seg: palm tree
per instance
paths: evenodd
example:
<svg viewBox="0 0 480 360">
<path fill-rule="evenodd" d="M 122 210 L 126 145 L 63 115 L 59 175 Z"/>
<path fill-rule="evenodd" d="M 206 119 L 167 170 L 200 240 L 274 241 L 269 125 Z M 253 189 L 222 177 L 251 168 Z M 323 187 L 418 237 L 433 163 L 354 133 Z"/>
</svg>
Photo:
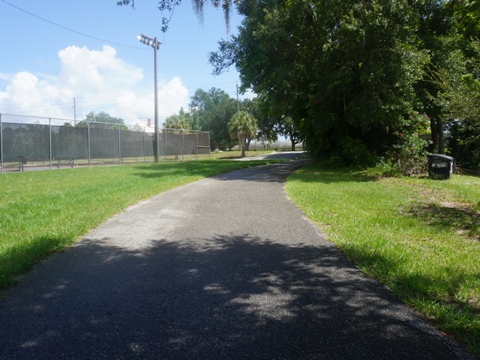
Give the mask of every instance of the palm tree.
<svg viewBox="0 0 480 360">
<path fill-rule="evenodd" d="M 228 130 L 232 139 L 238 139 L 241 146 L 241 157 L 245 157 L 246 142 L 247 138 L 252 138 L 256 137 L 256 133 L 258 129 L 258 124 L 256 119 L 249 113 L 245 111 L 239 111 L 234 115 L 228 123 Z"/>
</svg>

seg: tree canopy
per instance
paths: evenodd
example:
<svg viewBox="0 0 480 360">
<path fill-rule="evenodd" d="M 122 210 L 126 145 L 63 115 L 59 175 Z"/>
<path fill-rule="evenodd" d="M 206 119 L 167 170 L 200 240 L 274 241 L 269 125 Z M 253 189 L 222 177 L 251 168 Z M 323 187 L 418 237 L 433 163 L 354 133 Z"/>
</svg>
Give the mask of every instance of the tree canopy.
<svg viewBox="0 0 480 360">
<path fill-rule="evenodd" d="M 189 107 L 192 121 L 198 124 L 199 129 L 203 131 L 210 131 L 211 150 L 217 149 L 224 150 L 234 145 L 228 133 L 227 124 L 230 119 L 237 110 L 237 102 L 222 90 L 217 88 L 211 88 L 208 92 L 201 89 L 197 90 L 191 100 Z"/>
<path fill-rule="evenodd" d="M 172 129 L 195 130 L 200 130 L 193 123 L 191 115 L 181 108 L 178 114 L 173 115 L 168 117 L 164 123 L 163 122 L 163 127 L 168 129 Z"/>
<path fill-rule="evenodd" d="M 219 42 L 219 49 L 208 56 L 216 75 L 234 65 L 240 74 L 242 90 L 251 89 L 258 97 L 260 131 L 269 130 L 271 124 L 277 124 L 277 130 L 285 131 L 290 123 L 314 158 L 328 158 L 337 163 L 350 164 L 373 164 L 381 157 L 395 153 L 395 148 L 409 146 L 395 134 L 410 133 L 413 142 L 421 133 L 409 131 L 417 126 L 411 120 L 421 117 L 429 120 L 431 138 L 429 150 L 438 153 L 462 151 L 465 158 L 474 157 L 473 166 L 480 168 L 480 145 L 461 148 L 463 137 L 480 138 L 475 129 L 480 122 L 478 52 L 480 37 L 480 2 L 468 0 L 344 0 L 340 1 L 308 0 L 214 0 L 208 1 L 193 0 L 195 10 L 200 17 L 205 4 L 223 7 L 227 15 L 234 4 L 244 18 L 237 34 Z M 161 0 L 158 7 L 163 11 L 169 11 L 179 4 L 182 0 Z M 443 137 L 445 130 L 457 129 L 447 147 Z M 133 4 L 132 0 L 122 0 L 122 4 Z"/>
<path fill-rule="evenodd" d="M 413 112 L 415 92 L 413 85 L 421 77 L 422 67 L 427 60 L 426 53 L 414 47 L 416 14 L 407 1 L 371 1 L 367 3 L 352 1 L 332 2 L 294 0 L 286 2 L 271 1 L 240 1 L 238 8 L 245 18 L 237 36 L 220 44 L 220 52 L 211 55 L 211 60 L 217 73 L 233 62 L 240 73 L 243 87 L 250 88 L 271 104 L 272 111 L 278 116 L 291 117 L 301 132 L 308 150 L 316 157 L 325 156 L 335 156 L 346 164 L 372 160 L 372 153 L 385 151 L 393 139 L 388 134 L 402 123 L 404 116 Z"/>
<path fill-rule="evenodd" d="M 86 115 L 85 119 L 77 124 L 78 127 L 86 127 L 89 122 L 90 126 L 116 129 L 124 130 L 128 130 L 128 128 L 125 124 L 124 120 L 122 118 L 118 118 L 114 117 L 107 113 L 102 111 L 96 114 L 96 113 L 92 111 Z"/>
</svg>

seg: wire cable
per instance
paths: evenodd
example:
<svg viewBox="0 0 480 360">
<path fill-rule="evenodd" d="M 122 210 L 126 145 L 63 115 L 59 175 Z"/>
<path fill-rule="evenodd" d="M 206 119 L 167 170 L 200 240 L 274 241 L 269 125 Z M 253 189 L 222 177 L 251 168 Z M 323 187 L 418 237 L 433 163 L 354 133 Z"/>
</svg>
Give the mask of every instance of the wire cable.
<svg viewBox="0 0 480 360">
<path fill-rule="evenodd" d="M 135 49 L 142 50 L 149 50 L 144 48 L 122 44 L 120 43 L 110 41 L 93 36 L 80 32 L 64 26 L 56 23 L 44 18 L 39 16 L 19 7 L 4 0 L 0 0 L 4 3 L 12 7 L 29 15 L 39 19 L 50 24 L 71 32 L 75 33 L 79 35 L 99 41 L 107 43 L 118 46 Z"/>
</svg>

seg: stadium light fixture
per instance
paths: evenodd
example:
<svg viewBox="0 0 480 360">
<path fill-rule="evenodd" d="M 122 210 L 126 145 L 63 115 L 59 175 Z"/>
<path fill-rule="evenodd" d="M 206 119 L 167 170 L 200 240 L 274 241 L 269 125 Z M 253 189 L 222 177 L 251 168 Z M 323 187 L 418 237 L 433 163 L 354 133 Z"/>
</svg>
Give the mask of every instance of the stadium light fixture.
<svg viewBox="0 0 480 360">
<path fill-rule="evenodd" d="M 142 34 L 141 34 L 136 38 L 144 44 L 153 48 L 154 50 L 154 124 L 155 128 L 154 147 L 154 154 L 155 162 L 158 163 L 159 161 L 159 135 L 158 112 L 158 100 L 157 77 L 157 52 L 161 43 L 157 39 L 156 37 L 152 37 Z"/>
</svg>

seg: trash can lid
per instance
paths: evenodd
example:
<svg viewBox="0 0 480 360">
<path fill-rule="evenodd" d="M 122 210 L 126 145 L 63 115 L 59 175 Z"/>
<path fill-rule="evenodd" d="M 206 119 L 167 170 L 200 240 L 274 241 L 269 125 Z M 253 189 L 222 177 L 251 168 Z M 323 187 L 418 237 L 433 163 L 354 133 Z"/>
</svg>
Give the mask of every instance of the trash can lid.
<svg viewBox="0 0 480 360">
<path fill-rule="evenodd" d="M 437 159 L 441 159 L 451 161 L 453 162 L 454 160 L 454 158 L 446 155 L 438 154 L 428 154 L 427 156 L 430 158 Z"/>
</svg>

